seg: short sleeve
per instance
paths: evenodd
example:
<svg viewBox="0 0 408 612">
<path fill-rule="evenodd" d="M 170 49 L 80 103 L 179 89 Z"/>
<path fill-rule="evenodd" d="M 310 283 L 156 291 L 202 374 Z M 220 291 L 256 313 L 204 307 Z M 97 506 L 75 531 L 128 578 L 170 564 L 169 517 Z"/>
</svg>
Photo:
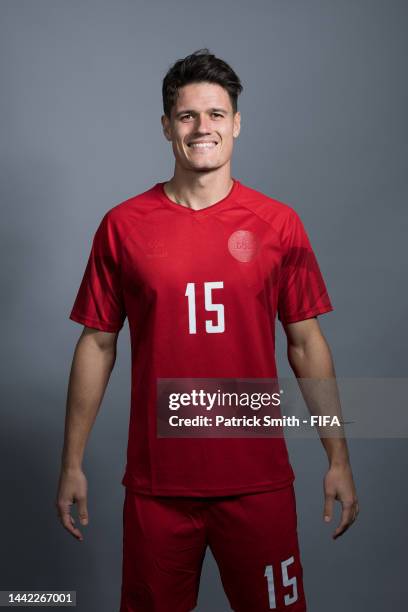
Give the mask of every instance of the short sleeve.
<svg viewBox="0 0 408 612">
<path fill-rule="evenodd" d="M 294 210 L 290 208 L 290 214 L 283 230 L 282 241 L 282 260 L 279 284 L 278 303 L 278 319 L 283 323 L 292 323 L 313 317 L 334 310 L 332 305 L 315 255 L 313 251 L 307 234 L 300 218 Z"/>
<path fill-rule="evenodd" d="M 94 236 L 91 250 L 83 277 L 72 309 L 69 318 L 84 325 L 108 332 L 117 332 L 122 328 L 126 317 L 120 273 L 120 245 L 116 230 L 111 220 L 108 211 L 103 218 Z"/>
</svg>

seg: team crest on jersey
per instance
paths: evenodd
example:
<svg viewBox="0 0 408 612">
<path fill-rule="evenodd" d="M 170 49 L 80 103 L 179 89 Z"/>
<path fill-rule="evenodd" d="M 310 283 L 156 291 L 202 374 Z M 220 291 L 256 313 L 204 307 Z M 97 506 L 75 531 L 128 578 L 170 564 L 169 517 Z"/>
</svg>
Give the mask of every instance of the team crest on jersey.
<svg viewBox="0 0 408 612">
<path fill-rule="evenodd" d="M 257 242 L 255 234 L 248 230 L 237 230 L 231 234 L 228 240 L 228 249 L 231 255 L 239 262 L 244 263 L 251 261 L 255 256 L 257 249 Z"/>
</svg>

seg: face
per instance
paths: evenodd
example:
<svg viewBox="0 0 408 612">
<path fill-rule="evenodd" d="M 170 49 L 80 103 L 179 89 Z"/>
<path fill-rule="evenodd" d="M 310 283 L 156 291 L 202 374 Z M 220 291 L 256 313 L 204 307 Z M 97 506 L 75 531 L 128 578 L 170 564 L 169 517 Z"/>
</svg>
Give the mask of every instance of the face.
<svg viewBox="0 0 408 612">
<path fill-rule="evenodd" d="M 205 82 L 187 84 L 179 90 L 177 100 L 172 109 L 170 121 L 164 114 L 162 118 L 163 130 L 166 138 L 171 142 L 177 164 L 186 169 L 201 172 L 214 170 L 229 163 L 232 155 L 234 138 L 238 137 L 240 130 L 240 115 L 239 111 L 234 115 L 232 105 L 227 91 L 221 85 Z"/>
</svg>

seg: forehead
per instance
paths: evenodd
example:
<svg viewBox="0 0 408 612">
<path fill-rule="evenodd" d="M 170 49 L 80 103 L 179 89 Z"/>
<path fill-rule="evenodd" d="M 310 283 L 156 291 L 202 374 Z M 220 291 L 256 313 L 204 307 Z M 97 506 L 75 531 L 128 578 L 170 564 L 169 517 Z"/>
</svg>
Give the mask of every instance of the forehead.
<svg viewBox="0 0 408 612">
<path fill-rule="evenodd" d="M 229 95 L 226 89 L 216 83 L 200 82 L 198 83 L 191 83 L 181 87 L 178 91 L 178 95 L 174 107 L 174 111 L 176 112 L 183 108 L 202 110 L 212 107 L 222 107 L 232 111 L 232 107 Z"/>
</svg>

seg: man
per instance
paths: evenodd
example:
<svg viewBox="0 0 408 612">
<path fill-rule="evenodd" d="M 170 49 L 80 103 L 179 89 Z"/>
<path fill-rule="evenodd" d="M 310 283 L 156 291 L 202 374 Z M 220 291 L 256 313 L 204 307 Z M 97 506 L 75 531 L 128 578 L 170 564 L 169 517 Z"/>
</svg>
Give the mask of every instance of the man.
<svg viewBox="0 0 408 612">
<path fill-rule="evenodd" d="M 78 540 L 83 540 L 69 509 L 76 501 L 81 524 L 88 524 L 86 477 L 81 468 L 85 445 L 115 361 L 117 336 L 128 316 L 132 350 L 132 394 L 126 469 L 122 482 L 126 489 L 123 517 L 123 568 L 120 612 L 148 611 L 187 612 L 196 606 L 201 567 L 207 545 L 212 549 L 231 608 L 237 612 L 269 610 L 306 611 L 296 527 L 294 476 L 283 437 L 221 437 L 159 437 L 157 430 L 157 383 L 163 379 L 272 379 L 277 376 L 274 351 L 276 313 L 284 327 L 288 343 L 288 359 L 297 378 L 333 379 L 335 375 L 330 351 L 317 322 L 317 315 L 333 310 L 320 270 L 300 218 L 291 207 L 246 186 L 230 175 L 234 140 L 239 136 L 241 119 L 236 100 L 243 86 L 230 66 L 204 49 L 176 62 L 163 79 L 163 132 L 173 149 L 176 164 L 173 177 L 113 207 L 105 215 L 96 231 L 89 260 L 70 318 L 85 326 L 75 351 L 69 385 L 62 467 L 56 504 L 64 527 Z M 342 503 L 342 517 L 333 537 L 341 535 L 357 517 L 358 505 L 345 438 L 323 437 L 323 442 L 330 463 L 324 479 L 324 520 L 331 520 L 335 498 Z"/>
</svg>

